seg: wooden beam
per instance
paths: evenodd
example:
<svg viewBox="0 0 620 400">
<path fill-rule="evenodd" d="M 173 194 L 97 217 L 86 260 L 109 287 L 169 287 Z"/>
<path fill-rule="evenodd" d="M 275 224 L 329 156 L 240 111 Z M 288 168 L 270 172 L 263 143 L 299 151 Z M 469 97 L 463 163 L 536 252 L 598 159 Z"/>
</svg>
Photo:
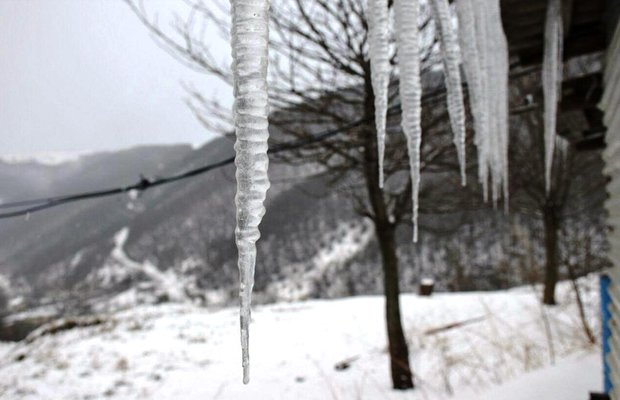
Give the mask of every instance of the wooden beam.
<svg viewBox="0 0 620 400">
<path fill-rule="evenodd" d="M 517 56 L 520 61 L 521 65 L 536 65 L 542 63 L 544 42 L 544 28 L 547 4 L 547 0 L 501 0 L 503 26 L 507 37 L 511 56 Z M 587 54 L 602 50 L 606 47 L 606 38 L 603 20 L 605 16 L 605 0 L 562 0 L 564 32 L 564 60 L 580 55 Z"/>
</svg>

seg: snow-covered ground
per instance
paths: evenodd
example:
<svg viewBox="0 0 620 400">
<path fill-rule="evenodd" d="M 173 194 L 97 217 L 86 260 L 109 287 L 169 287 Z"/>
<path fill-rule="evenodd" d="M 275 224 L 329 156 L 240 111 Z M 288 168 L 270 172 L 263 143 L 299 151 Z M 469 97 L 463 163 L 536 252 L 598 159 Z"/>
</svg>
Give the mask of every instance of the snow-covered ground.
<svg viewBox="0 0 620 400">
<path fill-rule="evenodd" d="M 0 345 L 0 399 L 184 399 L 435 399 L 452 398 L 456 400 L 488 399 L 587 399 L 589 390 L 601 390 L 600 356 L 597 345 L 589 345 L 581 326 L 570 285 L 562 284 L 559 289 L 561 306 L 542 309 L 531 287 L 502 292 L 441 294 L 428 298 L 403 295 L 403 316 L 418 387 L 415 391 L 399 392 L 390 390 L 383 317 L 383 298 L 375 296 L 278 304 L 255 307 L 251 329 L 251 383 L 245 387 L 241 382 L 241 363 L 237 309 L 210 310 L 184 304 L 144 306 L 103 316 L 104 322 L 97 325 L 32 337 L 25 343 Z M 595 276 L 581 281 L 588 315 L 597 333 L 598 304 Z M 343 361 L 349 367 L 344 369 L 334 368 Z M 451 324 L 459 322 L 466 324 L 450 328 Z M 551 331 L 545 329 L 545 318 Z"/>
<path fill-rule="evenodd" d="M 591 353 L 579 353 L 561 360 L 555 365 L 527 373 L 501 385 L 482 392 L 470 392 L 457 396 L 456 400 L 498 400 L 549 399 L 588 400 L 588 391 L 599 391 L 602 384 L 601 365 L 601 359 L 600 354 L 593 352 Z"/>
</svg>

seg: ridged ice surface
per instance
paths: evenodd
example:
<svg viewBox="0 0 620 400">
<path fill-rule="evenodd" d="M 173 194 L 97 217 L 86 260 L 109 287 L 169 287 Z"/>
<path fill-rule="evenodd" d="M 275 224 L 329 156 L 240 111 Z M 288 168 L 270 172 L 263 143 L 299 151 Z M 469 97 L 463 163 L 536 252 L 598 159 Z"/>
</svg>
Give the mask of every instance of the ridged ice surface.
<svg viewBox="0 0 620 400">
<path fill-rule="evenodd" d="M 418 16 L 420 8 L 419 0 L 394 0 L 396 33 L 398 52 L 398 58 L 400 73 L 400 85 L 399 89 L 402 111 L 402 127 L 407 140 L 412 186 L 412 201 L 413 241 L 417 243 L 418 235 L 418 201 L 420 177 L 420 151 L 422 135 L 421 126 L 421 97 L 422 91 L 420 79 L 420 51 L 419 47 Z"/>
<path fill-rule="evenodd" d="M 494 203 L 502 193 L 507 205 L 508 193 L 508 57 L 507 44 L 501 21 L 499 0 L 456 1 L 460 33 L 459 37 L 474 123 L 475 133 L 475 143 L 478 149 L 479 179 L 482 185 L 485 200 L 488 200 L 489 183 Z"/>
<path fill-rule="evenodd" d="M 478 8 L 475 5 L 475 0 L 470 1 L 458 1 L 456 2 L 459 25 L 459 40 L 466 80 L 467 80 L 470 105 L 472 112 L 474 124 L 475 138 L 475 143 L 477 147 L 478 165 L 479 165 L 478 176 L 483 188 L 485 199 L 488 192 L 487 188 L 488 176 L 488 166 L 486 162 L 485 147 L 485 141 L 487 136 L 485 132 L 487 126 L 485 121 L 487 109 L 484 101 L 483 78 L 482 64 L 479 53 L 477 34 L 475 10 Z"/>
<path fill-rule="evenodd" d="M 371 68 L 371 76 L 374 95 L 375 117 L 377 135 L 379 174 L 379 185 L 383 188 L 384 176 L 383 170 L 385 147 L 386 117 L 388 105 L 388 89 L 390 74 L 389 45 L 389 23 L 388 4 L 387 0 L 368 0 L 367 4 L 369 37 L 369 52 Z"/>
<path fill-rule="evenodd" d="M 547 193 L 549 192 L 551 179 L 556 130 L 557 108 L 562 78 L 563 26 L 562 25 L 561 4 L 561 0 L 548 0 L 545 27 L 545 36 L 543 66 L 543 75 L 542 75 L 544 99 L 544 126 L 545 148 L 545 185 Z"/>
<path fill-rule="evenodd" d="M 487 11 L 487 54 L 486 58 L 489 65 L 489 81 L 487 85 L 489 105 L 490 139 L 490 160 L 492 175 L 492 186 L 493 200 L 496 204 L 503 191 L 506 206 L 508 199 L 508 76 L 509 70 L 507 41 L 504 34 L 502 25 L 499 0 L 483 0 L 484 6 Z"/>
<path fill-rule="evenodd" d="M 451 125 L 454 136 L 454 143 L 457 150 L 462 180 L 462 184 L 466 185 L 466 172 L 465 167 L 466 163 L 465 144 L 466 135 L 465 118 L 465 111 L 460 70 L 460 59 L 459 46 L 456 32 L 452 24 L 448 0 L 431 0 L 431 6 L 440 42 L 443 59 L 444 72 L 447 91 L 447 102 Z"/>
<path fill-rule="evenodd" d="M 268 24 L 269 0 L 231 0 L 232 21 L 231 30 L 231 41 L 233 61 L 232 67 L 234 79 L 234 120 L 236 136 L 235 150 L 236 154 L 235 163 L 236 167 L 237 191 L 235 199 L 237 211 L 236 243 L 238 250 L 238 265 L 240 273 L 240 312 L 243 376 L 244 383 L 249 383 L 249 327 L 251 315 L 251 296 L 253 287 L 256 256 L 256 242 L 260 236 L 258 226 L 265 212 L 263 203 L 270 185 L 267 174 L 268 164 L 267 147 L 268 135 L 268 103 L 267 80 L 268 54 Z"/>
</svg>

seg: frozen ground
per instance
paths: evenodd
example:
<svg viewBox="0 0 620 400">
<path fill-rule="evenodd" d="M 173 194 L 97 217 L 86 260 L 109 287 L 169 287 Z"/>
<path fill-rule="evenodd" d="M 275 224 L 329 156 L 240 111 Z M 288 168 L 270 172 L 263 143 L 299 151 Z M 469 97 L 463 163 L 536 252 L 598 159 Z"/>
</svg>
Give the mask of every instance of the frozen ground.
<svg viewBox="0 0 620 400">
<path fill-rule="evenodd" d="M 588 400 L 588 391 L 600 391 L 602 379 L 601 370 L 601 358 L 599 353 L 580 353 L 561 360 L 555 365 L 524 374 L 504 384 L 478 393 L 472 392 L 457 396 L 454 400 L 498 400 L 549 399 L 582 400 Z"/>
<path fill-rule="evenodd" d="M 390 390 L 383 318 L 383 301 L 381 297 L 359 297 L 346 299 L 278 304 L 255 308 L 251 330 L 251 384 L 242 385 L 237 309 L 210 310 L 182 304 L 141 307 L 103 316 L 102 324 L 31 337 L 28 343 L 0 344 L 0 399 L 184 399 L 444 399 L 453 394 L 455 400 L 492 399 L 587 399 L 587 391 L 601 389 L 599 346 L 589 345 L 582 331 L 570 285 L 561 284 L 559 297 L 562 305 L 544 310 L 539 305 L 531 288 L 489 293 L 439 294 L 429 298 L 403 295 L 403 315 L 418 387 L 415 391 L 402 393 Z M 590 320 L 597 332 L 596 278 L 581 281 Z M 551 328 L 551 342 L 545 332 L 545 317 Z M 340 370 L 334 367 L 343 361 L 349 367 Z M 451 324 L 465 321 L 465 325 L 449 328 Z"/>
</svg>

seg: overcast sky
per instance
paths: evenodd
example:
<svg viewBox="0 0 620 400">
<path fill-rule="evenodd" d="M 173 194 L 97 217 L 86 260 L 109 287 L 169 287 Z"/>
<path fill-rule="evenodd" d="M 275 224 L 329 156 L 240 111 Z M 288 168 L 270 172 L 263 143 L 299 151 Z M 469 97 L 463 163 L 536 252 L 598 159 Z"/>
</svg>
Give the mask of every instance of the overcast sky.
<svg viewBox="0 0 620 400">
<path fill-rule="evenodd" d="M 140 144 L 165 143 L 184 143 L 201 144 L 213 137 L 195 119 L 184 103 L 185 94 L 180 82 L 191 82 L 209 95 L 216 95 L 228 103 L 232 95 L 228 87 L 182 66 L 157 45 L 122 0 L 0 0 L 0 154 L 24 154 L 55 152 L 84 152 L 125 148 Z M 170 20 L 170 14 L 160 8 L 159 20 L 162 25 Z M 230 50 L 220 41 L 217 50 L 225 60 Z M 149 8 L 157 9 L 162 2 L 148 1 Z"/>
</svg>

